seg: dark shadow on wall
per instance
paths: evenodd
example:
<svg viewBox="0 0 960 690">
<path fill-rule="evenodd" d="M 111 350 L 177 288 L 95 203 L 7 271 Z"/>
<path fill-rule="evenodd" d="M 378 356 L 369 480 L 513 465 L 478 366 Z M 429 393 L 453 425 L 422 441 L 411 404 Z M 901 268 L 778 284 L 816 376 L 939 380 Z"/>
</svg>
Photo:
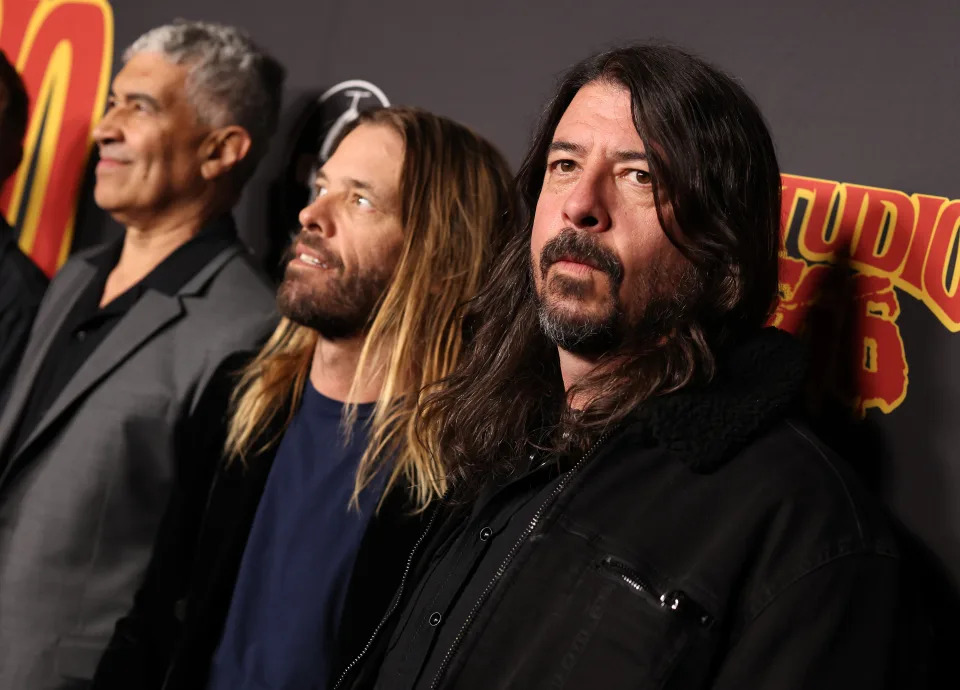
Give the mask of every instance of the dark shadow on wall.
<svg viewBox="0 0 960 690">
<path fill-rule="evenodd" d="M 814 300 L 797 335 L 807 345 L 811 364 L 805 392 L 805 407 L 811 423 L 821 438 L 853 467 L 866 485 L 880 498 L 891 479 L 884 474 L 893 464 L 878 423 L 872 418 L 860 418 L 855 411 L 860 382 L 855 363 L 869 364 L 869 357 L 880 355 L 864 347 L 863 321 L 871 319 L 863 293 L 863 278 L 852 269 L 847 258 L 842 256 L 820 277 Z M 960 667 L 955 658 L 960 646 L 960 593 L 942 559 L 897 519 L 892 517 L 902 551 L 901 591 L 897 626 L 898 642 L 892 662 L 894 678 L 890 688 L 960 688 Z"/>
<path fill-rule="evenodd" d="M 284 118 L 270 149 L 245 195 L 246 201 L 238 212 L 242 217 L 241 227 L 267 230 L 258 237 L 245 237 L 271 277 L 278 282 L 282 276 L 282 258 L 291 238 L 299 229 L 298 213 L 311 200 L 312 174 L 318 166 L 319 154 L 328 137 L 335 141 L 342 127 L 361 111 L 378 105 L 375 99 L 351 99 L 349 90 L 343 92 L 346 98 L 331 97 L 321 103 L 322 90 L 311 89 L 296 92 L 288 96 L 292 102 L 284 109 Z"/>
<path fill-rule="evenodd" d="M 288 94 L 289 103 L 285 105 L 277 132 L 255 175 L 250 181 L 236 210 L 242 237 L 258 259 L 266 272 L 277 283 L 282 277 L 282 258 L 293 234 L 299 229 L 298 214 L 308 198 L 305 176 L 296 172 L 295 164 L 299 157 L 298 151 L 304 120 L 314 107 L 320 92 L 312 89 Z"/>
</svg>

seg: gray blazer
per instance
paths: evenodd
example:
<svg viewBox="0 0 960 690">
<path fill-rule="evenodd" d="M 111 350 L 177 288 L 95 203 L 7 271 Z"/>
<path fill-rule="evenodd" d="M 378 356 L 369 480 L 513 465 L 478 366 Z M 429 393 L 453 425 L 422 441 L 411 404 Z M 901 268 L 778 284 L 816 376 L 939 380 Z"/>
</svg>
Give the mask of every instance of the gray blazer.
<svg viewBox="0 0 960 690">
<path fill-rule="evenodd" d="M 241 351 L 254 351 L 276 325 L 274 292 L 240 244 L 221 252 L 173 297 L 148 289 L 77 371 L 18 451 L 9 447 L 32 382 L 55 335 L 84 286 L 93 278 L 96 269 L 84 258 L 104 250 L 101 246 L 71 259 L 51 283 L 34 324 L 27 349 L 0 420 L 0 690 L 81 689 L 92 676 L 117 620 L 128 611 L 146 570 L 161 519 L 171 494 L 183 427 L 204 412 L 198 404 L 222 361 Z M 215 464 L 216 457 L 195 459 Z"/>
</svg>

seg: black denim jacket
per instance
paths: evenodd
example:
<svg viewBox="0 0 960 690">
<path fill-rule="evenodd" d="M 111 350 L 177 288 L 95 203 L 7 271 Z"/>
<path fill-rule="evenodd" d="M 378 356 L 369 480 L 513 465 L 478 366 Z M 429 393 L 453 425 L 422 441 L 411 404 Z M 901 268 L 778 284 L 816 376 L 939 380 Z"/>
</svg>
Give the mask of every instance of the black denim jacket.
<svg viewBox="0 0 960 690">
<path fill-rule="evenodd" d="M 768 330 L 724 356 L 718 377 L 708 386 L 649 401 L 625 428 L 604 441 L 581 464 L 560 477 L 539 508 L 537 521 L 522 521 L 499 537 L 517 544 L 482 588 L 460 581 L 459 590 L 481 592 L 468 607 L 451 604 L 436 619 L 458 631 L 450 644 L 434 644 L 416 668 L 395 662 L 422 647 L 423 625 L 396 627 L 423 596 L 422 586 L 461 572 L 445 555 L 457 552 L 452 546 L 434 554 L 428 545 L 378 633 L 371 637 L 368 651 L 351 662 L 339 688 L 625 688 L 718 689 L 871 688 L 894 687 L 900 567 L 899 553 L 883 510 L 842 463 L 801 422 L 788 416 L 802 382 L 803 368 L 797 345 L 784 334 Z M 460 530 L 470 540 L 480 523 Z"/>
</svg>

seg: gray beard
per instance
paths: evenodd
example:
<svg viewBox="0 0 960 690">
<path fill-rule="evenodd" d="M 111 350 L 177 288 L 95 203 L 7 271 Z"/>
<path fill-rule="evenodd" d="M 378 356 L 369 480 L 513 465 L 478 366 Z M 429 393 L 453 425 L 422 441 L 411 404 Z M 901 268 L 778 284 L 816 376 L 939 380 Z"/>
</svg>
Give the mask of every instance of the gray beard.
<svg viewBox="0 0 960 690">
<path fill-rule="evenodd" d="M 702 290 L 702 282 L 690 265 L 674 270 L 663 272 L 657 271 L 632 288 L 633 303 L 642 305 L 640 313 L 629 318 L 616 292 L 611 295 L 609 312 L 601 318 L 581 318 L 553 305 L 540 294 L 536 294 L 538 320 L 543 335 L 560 348 L 578 356 L 595 357 L 626 347 L 655 349 L 678 325 L 689 317 L 690 307 L 699 301 Z"/>
</svg>

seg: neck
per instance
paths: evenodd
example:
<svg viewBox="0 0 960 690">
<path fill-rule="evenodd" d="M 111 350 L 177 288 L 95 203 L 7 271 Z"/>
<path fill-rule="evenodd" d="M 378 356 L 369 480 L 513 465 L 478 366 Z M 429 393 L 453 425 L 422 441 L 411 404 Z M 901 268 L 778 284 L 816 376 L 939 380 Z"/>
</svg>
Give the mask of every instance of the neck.
<svg viewBox="0 0 960 690">
<path fill-rule="evenodd" d="M 570 389 L 596 368 L 596 360 L 580 356 L 558 348 L 558 353 L 561 372 L 565 390 L 569 393 Z M 581 391 L 572 397 L 568 397 L 568 405 L 575 410 L 583 409 L 590 401 L 589 391 Z"/>
<path fill-rule="evenodd" d="M 101 306 L 108 303 L 144 278 L 166 258 L 198 233 L 211 216 L 198 210 L 185 212 L 174 217 L 167 216 L 145 222 L 132 223 L 127 225 L 119 260 L 109 275 L 101 300 Z"/>
<path fill-rule="evenodd" d="M 326 340 L 321 335 L 316 344 L 311 365 L 310 380 L 315 389 L 326 397 L 345 403 L 367 403 L 376 401 L 381 389 L 383 377 L 379 373 L 365 377 L 351 393 L 359 359 L 366 337 L 361 335 L 350 339 Z"/>
</svg>

